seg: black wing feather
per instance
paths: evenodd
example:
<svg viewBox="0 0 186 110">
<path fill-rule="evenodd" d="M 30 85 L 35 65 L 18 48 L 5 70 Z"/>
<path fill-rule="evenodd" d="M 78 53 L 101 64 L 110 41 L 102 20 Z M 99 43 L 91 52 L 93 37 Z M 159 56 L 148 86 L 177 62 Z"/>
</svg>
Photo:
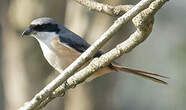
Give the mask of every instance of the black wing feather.
<svg viewBox="0 0 186 110">
<path fill-rule="evenodd" d="M 60 41 L 61 42 L 69 46 L 79 52 L 82 53 L 87 50 L 90 46 L 90 44 L 83 39 L 81 37 L 69 30 L 64 27 L 62 27 L 62 32 L 60 32 L 61 37 L 60 35 L 59 37 Z M 102 51 L 98 51 L 94 56 L 95 57 L 100 57 L 103 53 Z"/>
</svg>

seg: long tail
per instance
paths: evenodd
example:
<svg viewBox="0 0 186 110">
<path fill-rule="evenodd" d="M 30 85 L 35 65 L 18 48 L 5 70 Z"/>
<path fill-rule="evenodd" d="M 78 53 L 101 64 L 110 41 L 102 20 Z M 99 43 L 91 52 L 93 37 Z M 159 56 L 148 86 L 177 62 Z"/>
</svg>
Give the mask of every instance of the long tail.
<svg viewBox="0 0 186 110">
<path fill-rule="evenodd" d="M 160 75 L 155 73 L 147 72 L 139 70 L 128 68 L 126 67 L 113 64 L 111 65 L 117 70 L 126 72 L 136 75 L 140 76 L 144 78 L 152 80 L 152 81 L 167 85 L 168 83 L 164 81 L 154 77 L 153 76 L 164 78 L 168 78 L 168 77 Z"/>
</svg>

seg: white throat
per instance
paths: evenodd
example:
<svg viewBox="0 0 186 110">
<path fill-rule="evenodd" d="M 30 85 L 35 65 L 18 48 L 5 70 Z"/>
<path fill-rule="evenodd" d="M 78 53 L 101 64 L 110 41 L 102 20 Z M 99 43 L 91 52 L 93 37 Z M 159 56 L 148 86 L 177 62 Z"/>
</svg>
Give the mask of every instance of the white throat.
<svg viewBox="0 0 186 110">
<path fill-rule="evenodd" d="M 34 39 L 35 37 L 38 41 L 40 45 L 44 55 L 46 57 L 47 54 L 49 54 L 53 53 L 53 50 L 51 44 L 52 40 L 58 36 L 55 32 L 38 32 L 37 35 L 34 36 Z"/>
<path fill-rule="evenodd" d="M 48 46 L 50 47 L 51 43 L 52 40 L 58 36 L 55 32 L 38 32 L 36 36 L 34 36 L 39 42 L 40 44 L 43 43 Z"/>
</svg>

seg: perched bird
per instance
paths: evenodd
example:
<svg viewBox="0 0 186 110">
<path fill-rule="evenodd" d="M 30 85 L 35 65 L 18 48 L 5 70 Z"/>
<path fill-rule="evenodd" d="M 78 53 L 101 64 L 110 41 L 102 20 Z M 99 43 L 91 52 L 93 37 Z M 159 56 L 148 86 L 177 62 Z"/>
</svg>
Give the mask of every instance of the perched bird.
<svg viewBox="0 0 186 110">
<path fill-rule="evenodd" d="M 75 60 L 85 51 L 89 48 L 90 44 L 86 42 L 86 41 L 76 34 L 64 27 L 57 23 L 54 19 L 45 17 L 43 18 L 39 18 L 32 21 L 30 25 L 22 34 L 22 36 L 28 35 L 32 36 L 37 39 L 41 47 L 44 56 L 51 66 L 55 68 L 60 73 Z M 92 79 L 110 72 L 121 71 L 127 72 L 136 75 L 146 78 L 159 83 L 166 84 L 168 84 L 166 82 L 157 78 L 153 77 L 154 76 L 165 78 L 167 77 L 161 75 L 149 72 L 133 69 L 112 63 L 106 67 L 99 70 L 87 79 Z M 100 57 L 103 53 L 102 51 L 98 51 L 94 56 L 95 57 Z M 83 67 L 87 65 L 90 61 L 88 61 Z"/>
</svg>

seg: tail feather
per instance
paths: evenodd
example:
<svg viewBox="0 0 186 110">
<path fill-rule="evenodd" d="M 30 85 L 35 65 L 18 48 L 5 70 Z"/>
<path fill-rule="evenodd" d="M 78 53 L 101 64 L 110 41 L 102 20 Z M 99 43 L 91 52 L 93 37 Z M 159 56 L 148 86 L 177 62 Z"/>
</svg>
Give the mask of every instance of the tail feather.
<svg viewBox="0 0 186 110">
<path fill-rule="evenodd" d="M 143 77 L 143 78 L 152 80 L 152 81 L 167 85 L 168 83 L 164 81 L 154 77 L 152 76 L 157 76 L 163 78 L 168 78 L 168 77 L 157 74 L 156 73 L 148 72 L 143 71 L 129 68 L 123 66 L 115 65 L 113 63 L 113 67 L 117 70 L 118 70 L 130 73 L 136 75 Z"/>
</svg>

